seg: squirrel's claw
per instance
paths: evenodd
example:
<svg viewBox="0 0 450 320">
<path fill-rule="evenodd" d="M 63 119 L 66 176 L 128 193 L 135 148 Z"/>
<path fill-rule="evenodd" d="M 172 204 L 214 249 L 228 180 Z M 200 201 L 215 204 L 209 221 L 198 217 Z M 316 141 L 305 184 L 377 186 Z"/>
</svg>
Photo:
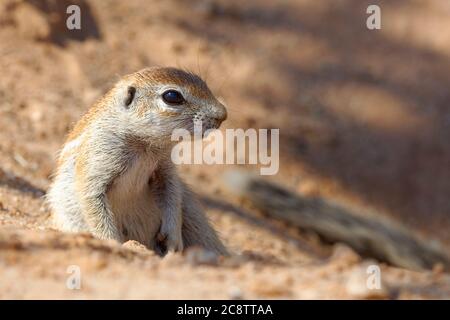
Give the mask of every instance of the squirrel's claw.
<svg viewBox="0 0 450 320">
<path fill-rule="evenodd" d="M 161 256 L 165 256 L 168 251 L 179 252 L 183 250 L 183 244 L 182 237 L 181 233 L 175 232 L 167 233 L 169 232 L 163 232 L 161 231 L 157 233 L 155 240 L 155 250 L 157 254 Z"/>
</svg>

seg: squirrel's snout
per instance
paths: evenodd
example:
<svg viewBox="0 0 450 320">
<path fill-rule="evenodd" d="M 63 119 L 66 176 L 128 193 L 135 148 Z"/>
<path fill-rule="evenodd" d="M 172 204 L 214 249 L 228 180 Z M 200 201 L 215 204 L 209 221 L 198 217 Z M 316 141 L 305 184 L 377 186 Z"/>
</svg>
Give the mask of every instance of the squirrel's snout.
<svg viewBox="0 0 450 320">
<path fill-rule="evenodd" d="M 220 104 L 216 106 L 213 108 L 211 117 L 213 118 L 221 123 L 227 119 L 227 111 L 224 105 Z"/>
</svg>

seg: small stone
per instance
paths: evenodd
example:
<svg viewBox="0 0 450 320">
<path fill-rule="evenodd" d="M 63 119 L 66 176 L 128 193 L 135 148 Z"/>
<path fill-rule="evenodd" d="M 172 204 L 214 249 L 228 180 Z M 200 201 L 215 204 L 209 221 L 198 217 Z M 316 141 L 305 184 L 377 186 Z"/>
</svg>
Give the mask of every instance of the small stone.
<svg viewBox="0 0 450 320">
<path fill-rule="evenodd" d="M 351 248 L 346 245 L 339 243 L 333 247 L 333 252 L 330 259 L 333 260 L 339 261 L 346 262 L 347 265 L 351 265 L 360 261 L 361 259 L 359 255 Z"/>
<path fill-rule="evenodd" d="M 146 252 L 148 251 L 146 247 L 144 245 L 137 241 L 133 240 L 130 240 L 123 243 L 123 247 L 124 247 L 133 251 L 138 252 Z"/>
<path fill-rule="evenodd" d="M 192 265 L 211 265 L 215 266 L 218 265 L 219 261 L 219 256 L 213 252 L 199 247 L 193 247 L 188 249 L 187 250 L 185 254 L 186 258 L 186 260 Z"/>
<path fill-rule="evenodd" d="M 243 293 L 240 287 L 234 286 L 236 287 L 231 287 L 228 292 L 229 298 L 235 300 L 239 300 L 243 299 Z"/>
</svg>

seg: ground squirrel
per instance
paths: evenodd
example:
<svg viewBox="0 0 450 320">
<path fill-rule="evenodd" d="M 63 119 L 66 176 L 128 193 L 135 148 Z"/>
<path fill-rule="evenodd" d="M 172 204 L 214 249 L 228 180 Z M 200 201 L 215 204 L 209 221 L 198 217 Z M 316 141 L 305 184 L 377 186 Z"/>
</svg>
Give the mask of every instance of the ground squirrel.
<svg viewBox="0 0 450 320">
<path fill-rule="evenodd" d="M 170 158 L 171 149 L 176 142 L 170 141 L 173 129 L 182 128 L 194 132 L 194 120 L 202 120 L 204 130 L 218 128 L 227 115 L 226 109 L 213 95 L 204 81 L 196 75 L 174 68 L 153 67 L 125 76 L 107 93 L 100 99 L 74 127 L 60 153 L 56 172 L 47 197 L 56 227 L 61 230 L 74 232 L 87 231 L 101 239 L 114 239 L 119 241 L 136 240 L 162 255 L 169 251 L 179 251 L 186 247 L 197 245 L 224 255 L 226 250 L 197 202 L 195 196 L 180 179 Z"/>
</svg>

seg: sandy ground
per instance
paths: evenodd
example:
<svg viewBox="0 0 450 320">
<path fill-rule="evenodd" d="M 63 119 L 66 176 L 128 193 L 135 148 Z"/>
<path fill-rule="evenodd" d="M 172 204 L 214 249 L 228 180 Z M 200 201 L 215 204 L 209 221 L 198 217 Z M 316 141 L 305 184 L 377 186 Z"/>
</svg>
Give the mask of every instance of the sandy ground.
<svg viewBox="0 0 450 320">
<path fill-rule="evenodd" d="M 450 276 L 437 267 L 428 273 L 403 270 L 361 257 L 345 246 L 324 244 L 314 235 L 264 217 L 250 206 L 229 195 L 219 178 L 224 166 L 183 166 L 180 170 L 185 180 L 198 191 L 212 221 L 233 253 L 232 257 L 216 259 L 197 249 L 162 259 L 135 243 L 121 244 L 97 240 L 88 235 L 68 235 L 52 230 L 49 225 L 50 214 L 43 201 L 55 164 L 55 156 L 69 130 L 90 105 L 122 75 L 150 65 L 171 65 L 189 69 L 203 76 L 215 93 L 226 101 L 229 111 L 228 128 L 280 128 L 280 173 L 271 179 L 303 194 L 321 196 L 364 208 L 370 208 L 445 246 L 450 247 L 450 143 L 450 4 L 447 0 L 409 1 L 308 0 L 262 1 L 111 1 L 76 1 L 2 0 L 0 7 L 0 298 L 191 298 L 195 299 L 212 298 L 387 298 L 392 299 L 425 298 L 450 298 Z M 65 8 L 72 3 L 80 4 L 83 15 L 83 30 L 69 32 L 65 27 Z M 365 27 L 365 7 L 376 2 L 382 7 L 382 30 L 369 32 Z M 381 267 L 382 289 L 367 289 L 367 267 L 374 264 Z M 81 290 L 67 289 L 68 267 L 77 265 L 81 272 Z"/>
</svg>

